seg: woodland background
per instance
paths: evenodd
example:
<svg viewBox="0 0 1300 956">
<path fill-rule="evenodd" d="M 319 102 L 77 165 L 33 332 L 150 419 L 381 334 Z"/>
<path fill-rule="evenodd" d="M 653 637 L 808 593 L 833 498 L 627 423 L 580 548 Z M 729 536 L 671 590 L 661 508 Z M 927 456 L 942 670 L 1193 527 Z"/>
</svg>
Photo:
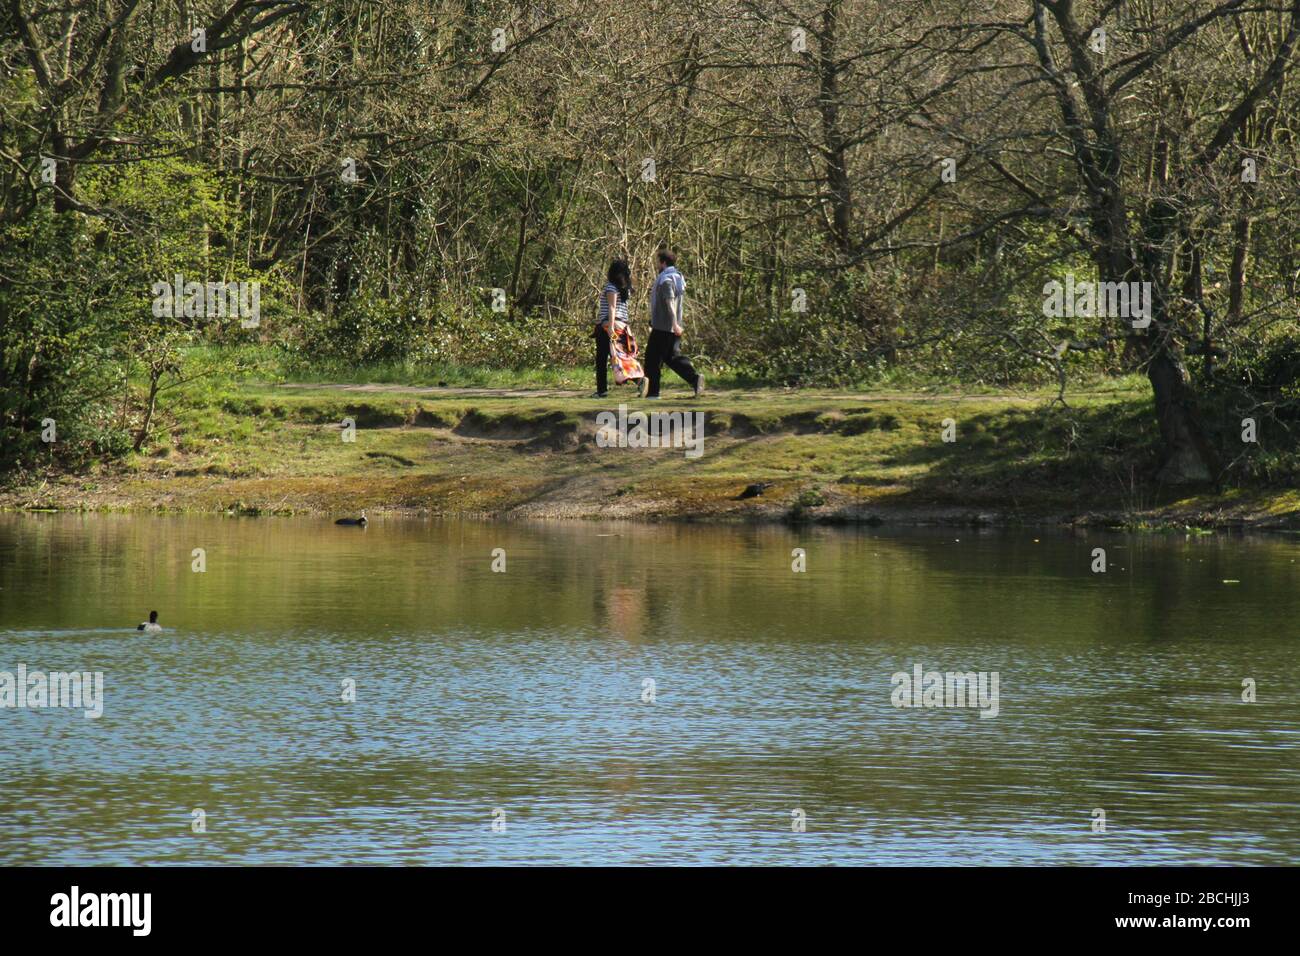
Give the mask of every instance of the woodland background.
<svg viewBox="0 0 1300 956">
<path fill-rule="evenodd" d="M 723 380 L 797 387 L 940 383 L 1001 386 L 1074 382 L 1135 374 L 1147 379 L 1160 454 L 1145 474 L 1149 482 L 1295 481 L 1297 458 L 1243 456 L 1239 422 L 1247 416 L 1293 450 L 1300 382 L 1297 47 L 1300 0 L 1038 0 L 680 0 L 673 2 L 414 0 L 0 0 L 0 462 L 13 469 L 38 454 L 42 420 L 55 419 L 63 458 L 128 454 L 162 389 L 225 364 L 270 360 L 291 377 L 295 369 L 397 364 L 410 370 L 473 366 L 522 369 L 588 363 L 594 301 L 611 255 L 630 256 L 639 293 L 632 312 L 644 336 L 644 295 L 656 246 L 674 245 L 689 283 L 689 352 Z M 1083 281 L 1151 281 L 1156 305 L 1150 329 L 1108 318 L 1045 319 L 1042 286 L 1069 273 Z M 178 273 L 199 281 L 261 281 L 261 324 L 153 316 L 151 286 Z M 493 289 L 505 290 L 506 312 L 493 311 Z"/>
</svg>

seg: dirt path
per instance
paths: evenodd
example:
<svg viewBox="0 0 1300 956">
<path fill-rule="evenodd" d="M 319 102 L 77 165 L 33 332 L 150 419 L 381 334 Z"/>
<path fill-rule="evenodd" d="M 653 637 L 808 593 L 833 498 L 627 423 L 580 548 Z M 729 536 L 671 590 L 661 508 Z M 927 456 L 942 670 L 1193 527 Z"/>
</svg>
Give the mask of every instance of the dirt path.
<svg viewBox="0 0 1300 956">
<path fill-rule="evenodd" d="M 974 402 L 1012 405 L 1021 404 L 1034 404 L 1049 400 L 1039 393 L 1019 395 L 997 394 L 967 394 L 943 392 L 924 393 L 901 391 L 876 391 L 858 392 L 815 389 L 758 388 L 717 389 L 706 394 L 706 398 L 742 398 L 758 395 L 773 398 L 803 399 L 809 401 L 859 401 Z M 502 388 L 455 386 L 423 386 L 380 383 L 326 383 L 296 382 L 266 385 L 270 388 L 364 394 L 408 394 L 434 397 L 543 398 L 590 399 L 590 393 L 580 389 L 546 388 Z M 1067 401 L 1073 398 L 1125 397 L 1120 392 L 1076 390 L 1067 393 Z M 614 389 L 608 398 L 618 400 L 635 400 L 637 394 L 630 389 L 624 390 Z"/>
<path fill-rule="evenodd" d="M 274 388 L 335 391 L 347 393 L 373 393 L 414 394 L 451 397 L 483 397 L 516 398 L 538 397 L 571 398 L 587 397 L 582 393 L 574 390 L 556 389 L 536 389 L 401 385 L 376 383 L 361 384 L 347 383 L 283 383 L 269 386 Z"/>
</svg>

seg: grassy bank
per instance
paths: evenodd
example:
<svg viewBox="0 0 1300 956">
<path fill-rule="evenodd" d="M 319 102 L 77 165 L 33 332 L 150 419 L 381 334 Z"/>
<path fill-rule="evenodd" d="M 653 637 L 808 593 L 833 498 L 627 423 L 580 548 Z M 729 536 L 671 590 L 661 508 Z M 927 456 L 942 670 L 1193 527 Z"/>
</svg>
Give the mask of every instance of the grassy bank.
<svg viewBox="0 0 1300 956">
<path fill-rule="evenodd" d="M 11 481 L 0 495 L 4 508 L 208 511 L 267 514 L 384 512 L 521 517 L 616 517 L 757 520 L 988 522 L 1042 520 L 1139 525 L 1300 525 L 1300 496 L 1293 491 L 1231 490 L 1187 496 L 1152 492 L 1148 476 L 1156 453 L 1147 395 L 1137 381 L 1071 394 L 1069 408 L 1052 403 L 1052 391 L 1015 393 L 912 393 L 716 388 L 697 402 L 674 381 L 660 403 L 640 402 L 628 389 L 605 400 L 590 399 L 555 375 L 547 380 L 434 385 L 217 382 L 194 383 L 169 396 L 144 451 L 123 461 L 93 463 L 79 474 L 30 474 Z M 621 400 L 634 410 L 702 411 L 707 418 L 702 456 L 692 460 L 680 449 L 600 448 L 595 441 L 596 412 L 616 409 Z M 342 420 L 355 421 L 355 442 L 343 441 Z M 956 442 L 942 440 L 945 419 L 955 422 Z"/>
</svg>

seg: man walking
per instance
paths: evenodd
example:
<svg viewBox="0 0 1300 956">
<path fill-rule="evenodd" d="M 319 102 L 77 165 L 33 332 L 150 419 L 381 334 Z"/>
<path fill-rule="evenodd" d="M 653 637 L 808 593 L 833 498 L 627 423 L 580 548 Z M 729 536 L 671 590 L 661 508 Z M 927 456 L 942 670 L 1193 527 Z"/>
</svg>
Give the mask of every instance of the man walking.
<svg viewBox="0 0 1300 956">
<path fill-rule="evenodd" d="M 683 313 L 685 281 L 676 267 L 676 256 L 670 249 L 663 248 L 657 254 L 658 275 L 652 286 L 650 299 L 651 329 L 646 355 L 645 378 L 647 399 L 659 399 L 662 366 L 666 364 L 692 387 L 697 398 L 704 390 L 704 378 L 695 371 L 689 359 L 681 354 L 680 339 L 683 333 Z"/>
</svg>

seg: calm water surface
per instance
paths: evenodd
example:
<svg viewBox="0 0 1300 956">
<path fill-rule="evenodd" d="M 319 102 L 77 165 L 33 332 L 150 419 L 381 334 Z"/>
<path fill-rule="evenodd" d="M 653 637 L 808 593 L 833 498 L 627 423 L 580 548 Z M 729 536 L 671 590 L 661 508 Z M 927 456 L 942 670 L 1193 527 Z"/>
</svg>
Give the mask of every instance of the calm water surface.
<svg viewBox="0 0 1300 956">
<path fill-rule="evenodd" d="M 98 721 L 68 709 L 0 709 L 0 864 L 245 863 L 563 863 L 994 864 L 1295 863 L 1300 852 L 1300 539 L 951 531 L 901 533 L 563 523 L 531 525 L 377 520 L 365 529 L 339 528 L 324 520 L 0 515 L 0 671 L 103 671 L 106 703 Z M 999 672 L 999 716 L 984 720 L 975 709 L 899 709 L 891 704 L 891 675 L 920 663 L 928 670 Z M 133 629 L 155 607 L 166 631 L 146 636 Z M 1107 548 L 1108 572 L 1091 573 L 1093 547 Z M 807 573 L 791 573 L 792 548 L 807 550 Z M 194 808 L 207 812 L 207 833 L 190 832 Z M 207 572 L 192 572 L 192 549 L 205 548 Z M 1258 702 L 1241 702 L 1246 677 L 1257 681 Z M 1093 809 L 1105 809 L 1107 833 L 1092 833 Z M 806 812 L 807 832 L 791 832 L 792 809 Z M 493 549 L 505 549 L 506 573 L 492 572 Z M 342 701 L 344 680 L 356 680 L 356 702 Z M 495 809 L 505 811 L 505 832 L 491 829 Z M 647 677 L 657 699 L 641 701 Z"/>
</svg>

